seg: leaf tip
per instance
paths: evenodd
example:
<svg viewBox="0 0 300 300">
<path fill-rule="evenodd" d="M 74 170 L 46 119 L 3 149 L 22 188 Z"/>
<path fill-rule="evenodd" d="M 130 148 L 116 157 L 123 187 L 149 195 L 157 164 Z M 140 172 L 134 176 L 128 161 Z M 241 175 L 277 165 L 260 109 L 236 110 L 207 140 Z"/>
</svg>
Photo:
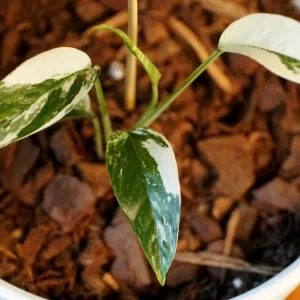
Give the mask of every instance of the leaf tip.
<svg viewBox="0 0 300 300">
<path fill-rule="evenodd" d="M 164 286 L 165 285 L 166 275 L 162 274 L 160 270 L 159 270 L 155 272 L 156 274 L 156 276 L 161 286 Z"/>
</svg>

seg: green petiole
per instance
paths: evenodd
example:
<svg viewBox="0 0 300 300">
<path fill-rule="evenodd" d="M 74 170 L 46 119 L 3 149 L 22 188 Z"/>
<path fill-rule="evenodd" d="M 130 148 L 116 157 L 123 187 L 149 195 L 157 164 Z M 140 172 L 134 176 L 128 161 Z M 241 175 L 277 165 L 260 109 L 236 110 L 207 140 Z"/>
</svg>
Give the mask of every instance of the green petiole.
<svg viewBox="0 0 300 300">
<path fill-rule="evenodd" d="M 95 82 L 95 87 L 97 99 L 99 104 L 99 108 L 102 122 L 104 133 L 105 142 L 107 145 L 107 143 L 112 132 L 111 120 L 110 119 L 106 106 L 105 102 L 102 87 L 99 78 L 97 78 Z"/>
<path fill-rule="evenodd" d="M 201 75 L 211 63 L 217 59 L 223 52 L 217 49 L 213 54 L 196 69 L 172 94 L 170 94 L 168 98 L 155 107 L 153 105 L 152 100 L 150 103 L 146 111 L 138 121 L 135 126 L 135 128 L 140 127 L 147 127 L 161 115 L 176 99 L 181 93 Z"/>
</svg>

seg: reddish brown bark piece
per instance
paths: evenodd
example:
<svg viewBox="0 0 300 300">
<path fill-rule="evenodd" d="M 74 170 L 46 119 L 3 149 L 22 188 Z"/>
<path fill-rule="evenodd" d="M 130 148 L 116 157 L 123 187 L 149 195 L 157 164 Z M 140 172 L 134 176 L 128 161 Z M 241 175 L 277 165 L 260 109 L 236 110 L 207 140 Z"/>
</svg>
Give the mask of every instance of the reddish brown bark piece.
<svg viewBox="0 0 300 300">
<path fill-rule="evenodd" d="M 20 32 L 14 28 L 13 28 L 5 34 L 2 40 L 2 51 L 1 60 L 0 64 L 2 69 L 6 68 L 10 63 L 14 60 L 21 43 L 22 39 L 22 36 Z"/>
<path fill-rule="evenodd" d="M 241 74 L 249 76 L 253 75 L 258 68 L 259 68 L 259 64 L 254 60 L 242 55 L 234 54 L 229 54 L 229 60 L 230 68 L 234 71 Z"/>
<path fill-rule="evenodd" d="M 100 299 L 108 292 L 108 288 L 101 278 L 99 270 L 98 270 L 93 267 L 89 267 L 91 268 L 85 268 L 81 274 L 84 286 L 91 292 L 95 295 L 98 295 Z"/>
<path fill-rule="evenodd" d="M 256 223 L 258 215 L 256 210 L 245 204 L 241 204 L 240 206 L 236 208 L 232 214 L 232 216 L 237 213 L 238 217 L 238 220 L 237 225 L 235 229 L 234 235 L 234 239 L 240 239 L 238 240 L 248 241 Z"/>
<path fill-rule="evenodd" d="M 54 170 L 53 166 L 49 161 L 46 165 L 36 171 L 32 177 L 25 184 L 21 186 L 21 188 L 16 191 L 16 194 L 20 200 L 22 200 L 25 204 L 29 205 L 33 205 L 37 203 L 36 202 L 37 196 L 41 189 L 48 184 L 53 177 L 54 175 Z"/>
<path fill-rule="evenodd" d="M 1 172 L 1 177 L 4 187 L 10 190 L 14 191 L 20 187 L 24 180 L 28 172 L 32 169 L 38 158 L 40 151 L 31 141 L 30 139 L 24 139 L 19 143 L 13 163 L 6 169 Z"/>
<path fill-rule="evenodd" d="M 253 195 L 255 199 L 256 204 L 257 204 L 261 207 L 263 207 L 289 211 L 293 213 L 299 212 L 300 208 L 300 193 L 298 189 L 292 184 L 286 182 L 279 178 L 275 178 L 275 179 L 269 182 L 260 188 L 253 191 Z"/>
<path fill-rule="evenodd" d="M 98 2 L 93 0 L 90 0 L 86 1 L 78 1 L 77 5 L 76 6 L 76 12 L 80 19 L 87 24 L 90 24 L 98 20 L 105 14 L 106 10 L 101 3 Z"/>
<path fill-rule="evenodd" d="M 174 288 L 175 287 L 187 282 L 192 281 L 197 275 L 199 267 L 196 265 L 189 264 L 177 262 L 173 262 L 171 266 L 166 279 L 166 285 Z"/>
<path fill-rule="evenodd" d="M 10 232 L 5 224 L 0 223 L 0 248 L 5 249 L 3 248 L 9 249 L 9 248 L 13 243 L 14 242 L 13 237 L 12 237 Z"/>
<path fill-rule="evenodd" d="M 191 251 L 193 252 L 201 248 L 201 241 L 199 237 L 194 234 L 190 228 L 187 228 L 185 229 L 180 230 L 180 236 L 178 241 L 177 250 L 182 252 L 185 251 Z"/>
<path fill-rule="evenodd" d="M 278 77 L 272 77 L 264 83 L 262 87 L 258 91 L 258 105 L 260 110 L 264 112 L 271 112 L 273 111 L 283 102 L 286 97 L 286 93 Z"/>
<path fill-rule="evenodd" d="M 107 293 L 107 288 L 103 281 L 102 277 L 100 276 L 101 272 L 103 266 L 108 263 L 112 255 L 106 246 L 101 240 L 97 239 L 92 239 L 88 241 L 88 244 L 84 251 L 80 254 L 79 260 L 80 264 L 84 267 L 82 274 L 83 281 L 85 286 L 92 292 L 99 295 L 103 296 L 103 293 Z"/>
<path fill-rule="evenodd" d="M 38 288 L 53 288 L 63 286 L 65 283 L 65 279 L 61 278 L 56 278 L 52 279 L 48 279 L 40 281 L 36 284 Z"/>
<path fill-rule="evenodd" d="M 163 41 L 169 38 L 169 34 L 167 29 L 164 23 L 154 18 L 150 17 L 146 17 L 145 20 L 145 37 L 150 46 L 151 45 L 152 45 Z"/>
<path fill-rule="evenodd" d="M 44 195 L 44 199 L 41 206 L 48 215 L 56 221 L 60 223 L 63 228 L 66 232 L 71 230 L 83 217 L 91 213 L 95 202 L 95 197 L 90 188 L 86 183 L 79 181 L 76 177 L 63 174 L 58 174 L 45 189 Z"/>
<path fill-rule="evenodd" d="M 255 179 L 253 158 L 248 141 L 243 135 L 233 135 L 231 136 L 218 137 L 200 141 L 198 144 L 199 151 L 204 154 L 211 164 L 215 167 L 218 174 L 218 178 L 213 188 L 213 192 L 218 195 L 219 194 L 225 195 L 234 199 L 241 198 L 254 183 Z"/>
<path fill-rule="evenodd" d="M 172 39 L 169 39 L 159 44 L 158 49 L 153 49 L 146 51 L 145 50 L 145 55 L 155 64 L 161 64 L 165 62 L 171 58 L 179 54 L 182 50 L 180 46 L 176 41 Z"/>
<path fill-rule="evenodd" d="M 201 214 L 197 212 L 192 213 L 190 220 L 191 224 L 191 225 L 193 229 L 200 238 L 202 242 L 207 243 L 209 243 L 214 240 L 219 239 L 223 236 L 223 233 L 221 228 L 219 224 L 214 219 Z"/>
<path fill-rule="evenodd" d="M 284 163 L 282 167 L 281 174 L 284 177 L 288 178 L 292 178 L 300 175 L 300 136 L 298 135 L 293 138 L 291 148 L 291 153 L 290 155 Z"/>
<path fill-rule="evenodd" d="M 127 0 L 113 0 L 115 1 L 107 0 L 102 0 L 101 3 L 107 7 L 116 11 L 128 9 L 127 8 L 128 3 Z"/>
<path fill-rule="evenodd" d="M 169 139 L 171 145 L 174 145 L 173 148 L 176 155 L 181 155 L 187 143 L 189 135 L 190 135 L 193 130 L 193 127 L 191 123 L 186 121 L 182 121 L 184 122 L 178 122 L 178 128 L 176 125 L 176 129 L 171 132 Z"/>
<path fill-rule="evenodd" d="M 213 217 L 217 220 L 221 221 L 230 210 L 234 203 L 234 202 L 235 201 L 228 197 L 218 197 L 218 198 L 214 200 L 214 202 L 212 212 Z"/>
<path fill-rule="evenodd" d="M 23 244 L 18 246 L 18 250 L 19 254 L 23 259 L 26 264 L 31 265 L 35 262 L 36 259 L 38 254 L 45 243 L 47 239 L 47 236 L 49 232 L 49 227 L 44 226 L 41 226 L 31 229 Z"/>
<path fill-rule="evenodd" d="M 151 3 L 151 8 L 156 9 L 161 9 L 169 11 L 177 4 L 179 4 L 181 0 L 171 0 L 165 1 L 157 0 L 153 0 L 149 3 Z"/>
<path fill-rule="evenodd" d="M 111 256 L 110 252 L 106 246 L 103 242 L 103 241 L 96 239 L 94 239 L 89 241 L 87 246 L 83 252 L 81 254 L 79 260 L 82 265 L 86 267 L 91 266 L 95 266 L 99 269 L 104 265 L 108 263 Z"/>
<path fill-rule="evenodd" d="M 95 195 L 100 198 L 101 197 L 108 193 L 112 190 L 112 188 L 111 184 L 106 165 L 104 164 L 96 164 L 85 162 L 81 162 L 76 165 L 81 173 L 81 175 L 86 182 L 89 183 Z"/>
<path fill-rule="evenodd" d="M 104 240 L 113 251 L 116 257 L 112 266 L 111 272 L 115 278 L 128 283 L 129 285 L 134 286 L 138 289 L 141 289 L 151 284 L 151 279 L 148 267 L 141 249 L 129 223 L 125 218 L 120 210 L 119 210 L 115 216 L 111 225 L 104 230 Z"/>
<path fill-rule="evenodd" d="M 207 177 L 209 173 L 207 168 L 201 161 L 197 159 L 193 159 L 191 162 L 191 171 L 193 179 L 194 184 L 197 186 L 202 186 L 204 181 Z"/>
<path fill-rule="evenodd" d="M 267 171 L 269 166 L 272 162 L 274 158 L 274 151 L 275 145 L 269 132 L 265 131 L 252 131 L 248 138 L 249 142 L 250 142 L 253 153 L 255 168 L 257 173 L 259 173 Z"/>
<path fill-rule="evenodd" d="M 17 264 L 15 263 L 8 262 L 8 260 L 6 259 L 1 259 L 0 257 L 0 262 L 1 266 L 0 271 L 0 278 L 2 278 L 10 276 L 14 274 L 17 269 Z"/>
<path fill-rule="evenodd" d="M 75 143 L 66 127 L 61 127 L 52 137 L 50 143 L 51 149 L 54 151 L 57 161 L 65 165 L 70 166 L 82 159 L 82 155 L 79 152 Z"/>
<path fill-rule="evenodd" d="M 64 236 L 56 238 L 49 243 L 43 254 L 44 258 L 47 260 L 51 259 L 55 257 L 61 253 L 65 250 L 70 246 L 72 242 L 70 237 L 68 236 Z"/>
<path fill-rule="evenodd" d="M 15 155 L 18 149 L 18 143 L 14 143 L 0 149 L 0 166 L 1 174 L 5 170 L 9 168 L 10 168 L 13 163 Z M 0 178 L 2 178 L 1 176 Z"/>
</svg>

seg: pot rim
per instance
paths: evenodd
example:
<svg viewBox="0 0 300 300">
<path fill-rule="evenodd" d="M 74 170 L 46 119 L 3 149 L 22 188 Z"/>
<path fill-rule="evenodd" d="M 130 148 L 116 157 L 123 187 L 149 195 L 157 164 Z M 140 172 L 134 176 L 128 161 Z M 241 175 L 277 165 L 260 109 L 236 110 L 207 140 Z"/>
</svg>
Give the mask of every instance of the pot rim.
<svg viewBox="0 0 300 300">
<path fill-rule="evenodd" d="M 300 283 L 300 257 L 293 262 L 293 263 L 288 266 L 275 276 L 264 283 L 253 289 L 247 292 L 236 297 L 229 299 L 232 300 L 255 300 L 259 299 L 270 300 L 282 300 L 289 296 L 292 292 Z"/>
<path fill-rule="evenodd" d="M 270 300 L 282 300 L 290 294 L 300 283 L 300 257 L 296 261 L 287 267 L 282 271 L 278 274 L 269 280 L 257 287 L 239 296 L 229 299 L 232 300 L 255 300 L 259 299 Z M 0 279 L 0 300 L 46 300 L 46 299 L 36 296 L 30 293 L 16 287 Z"/>
</svg>

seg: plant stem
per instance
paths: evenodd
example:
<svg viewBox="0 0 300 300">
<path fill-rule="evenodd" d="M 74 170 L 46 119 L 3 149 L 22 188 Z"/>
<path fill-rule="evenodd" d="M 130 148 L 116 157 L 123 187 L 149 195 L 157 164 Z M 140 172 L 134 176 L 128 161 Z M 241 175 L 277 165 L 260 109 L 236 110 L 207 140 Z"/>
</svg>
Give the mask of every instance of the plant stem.
<svg viewBox="0 0 300 300">
<path fill-rule="evenodd" d="M 96 94 L 99 105 L 100 112 L 103 126 L 105 141 L 106 145 L 112 132 L 112 130 L 110 118 L 108 113 L 107 110 L 105 102 L 102 87 L 99 78 L 97 78 L 95 82 L 95 86 Z"/>
<path fill-rule="evenodd" d="M 219 50 L 216 50 L 213 54 L 198 67 L 172 94 L 170 94 L 168 98 L 162 102 L 155 108 L 150 109 L 147 113 L 148 114 L 144 114 L 136 124 L 135 127 L 147 127 L 161 115 L 187 87 L 195 81 L 199 76 L 201 74 L 205 71 L 209 64 L 216 60 L 223 52 Z"/>
<path fill-rule="evenodd" d="M 91 116 L 91 120 L 93 124 L 94 130 L 94 139 L 96 147 L 96 152 L 99 159 L 102 160 L 104 159 L 104 152 L 103 141 L 103 137 L 99 120 L 95 114 L 92 114 Z"/>
<path fill-rule="evenodd" d="M 156 106 L 158 101 L 158 94 L 159 96 L 158 86 L 154 85 L 152 85 L 152 97 L 150 102 L 148 106 L 142 115 L 139 120 L 139 122 L 143 122 L 143 121 L 150 113 Z"/>
<path fill-rule="evenodd" d="M 125 92 L 125 107 L 129 112 L 135 108 L 136 96 L 136 87 L 137 65 L 137 60 L 135 56 L 128 50 L 127 51 L 126 73 Z M 128 0 L 128 35 L 133 42 L 133 43 L 137 45 L 138 39 L 138 5 L 137 0 Z"/>
</svg>

